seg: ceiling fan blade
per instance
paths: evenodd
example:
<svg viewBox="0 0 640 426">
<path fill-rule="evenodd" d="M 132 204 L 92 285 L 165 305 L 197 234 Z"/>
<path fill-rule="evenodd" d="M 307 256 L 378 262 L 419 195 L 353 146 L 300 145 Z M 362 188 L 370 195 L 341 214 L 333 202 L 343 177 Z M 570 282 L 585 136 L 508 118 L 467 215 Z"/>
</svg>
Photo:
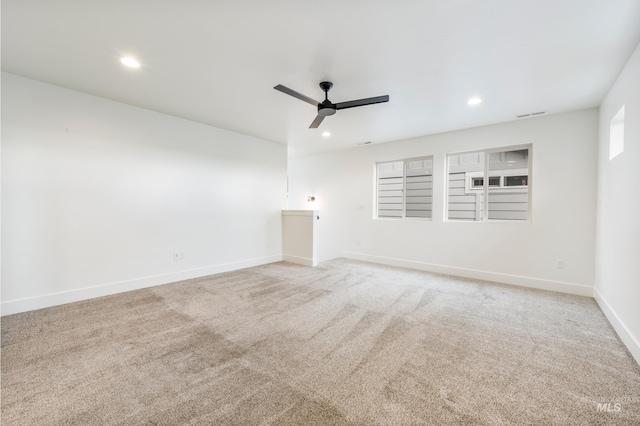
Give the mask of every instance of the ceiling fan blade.
<svg viewBox="0 0 640 426">
<path fill-rule="evenodd" d="M 318 128 L 318 127 L 321 123 L 325 117 L 326 116 L 318 115 L 308 128 Z"/>
<path fill-rule="evenodd" d="M 306 102 L 312 104 L 312 105 L 317 107 L 319 103 L 319 102 L 298 92 L 291 89 L 285 86 L 281 85 L 278 85 L 273 88 L 275 89 L 289 95 Z"/>
<path fill-rule="evenodd" d="M 337 103 L 335 105 L 336 109 L 339 110 L 349 108 L 356 107 L 373 104 L 387 102 L 389 101 L 389 95 L 381 96 L 350 101 Z"/>
</svg>

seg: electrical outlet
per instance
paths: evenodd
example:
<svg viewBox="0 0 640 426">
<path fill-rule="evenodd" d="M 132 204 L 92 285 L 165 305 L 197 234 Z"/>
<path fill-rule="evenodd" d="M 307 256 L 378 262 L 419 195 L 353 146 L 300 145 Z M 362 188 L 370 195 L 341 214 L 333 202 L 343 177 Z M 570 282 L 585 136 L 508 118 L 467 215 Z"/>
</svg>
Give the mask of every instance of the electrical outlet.
<svg viewBox="0 0 640 426">
<path fill-rule="evenodd" d="M 184 251 L 180 251 L 179 253 L 180 255 L 180 259 L 183 260 L 185 259 L 185 253 Z"/>
<path fill-rule="evenodd" d="M 361 244 L 361 240 L 356 240 L 355 244 L 357 245 L 355 246 L 360 246 Z"/>
<path fill-rule="evenodd" d="M 173 259 L 175 260 L 179 260 L 180 258 L 179 252 L 175 251 L 173 253 Z"/>
<path fill-rule="evenodd" d="M 558 258 L 557 260 L 556 258 L 555 267 L 558 269 L 564 269 L 565 267 L 565 263 L 564 259 Z"/>
</svg>

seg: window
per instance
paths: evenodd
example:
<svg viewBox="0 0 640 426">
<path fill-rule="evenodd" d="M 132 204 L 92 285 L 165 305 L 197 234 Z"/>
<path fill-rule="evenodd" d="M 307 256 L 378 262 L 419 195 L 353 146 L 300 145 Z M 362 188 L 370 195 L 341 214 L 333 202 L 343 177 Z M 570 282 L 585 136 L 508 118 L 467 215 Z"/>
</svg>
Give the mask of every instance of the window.
<svg viewBox="0 0 640 426">
<path fill-rule="evenodd" d="M 624 124 L 625 106 L 623 105 L 613 118 L 610 123 L 610 153 L 609 157 L 610 161 L 618 155 L 624 151 Z"/>
<path fill-rule="evenodd" d="M 377 218 L 432 218 L 432 168 L 433 160 L 431 156 L 421 158 L 377 163 Z"/>
<path fill-rule="evenodd" d="M 528 220 L 530 216 L 529 190 L 530 186 L 530 155 L 531 147 L 512 148 L 453 154 L 447 155 L 447 220 L 475 221 L 496 220 Z M 485 199 L 489 200 L 485 206 Z"/>
<path fill-rule="evenodd" d="M 484 179 L 485 178 L 482 177 L 478 178 L 472 178 L 471 181 L 471 188 L 474 189 L 479 189 L 483 188 L 484 183 Z M 489 186 L 492 187 L 500 186 L 500 177 L 490 176 L 489 179 Z"/>
<path fill-rule="evenodd" d="M 515 176 L 505 176 L 504 179 L 504 186 L 519 186 L 524 187 L 528 186 L 528 176 L 526 175 L 517 175 Z"/>
</svg>

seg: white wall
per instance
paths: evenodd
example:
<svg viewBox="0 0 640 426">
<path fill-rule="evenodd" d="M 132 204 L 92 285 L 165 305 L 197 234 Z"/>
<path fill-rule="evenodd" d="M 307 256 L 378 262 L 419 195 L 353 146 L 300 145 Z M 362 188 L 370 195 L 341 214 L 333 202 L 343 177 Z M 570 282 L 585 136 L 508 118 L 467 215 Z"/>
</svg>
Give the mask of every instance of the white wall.
<svg viewBox="0 0 640 426">
<path fill-rule="evenodd" d="M 309 195 L 316 195 L 315 209 L 319 209 L 318 248 L 320 261 L 341 256 L 390 264 L 592 296 L 594 281 L 597 144 L 598 138 L 598 109 L 580 111 L 548 116 L 376 145 L 364 146 L 342 151 L 289 159 L 289 209 L 311 208 L 306 201 Z M 532 175 L 532 223 L 465 223 L 444 221 L 445 154 L 455 152 L 532 143 L 533 164 Z M 374 166 L 376 162 L 423 156 L 434 155 L 434 220 L 374 220 L 375 198 Z M 555 267 L 556 258 L 563 258 L 567 266 L 561 270 Z"/>
<path fill-rule="evenodd" d="M 234 133 L 8 74 L 2 73 L 2 313 L 7 314 L 91 297 L 280 260 L 282 256 L 281 211 L 286 205 L 286 146 Z M 185 251 L 185 260 L 173 261 L 173 251 Z"/>
<path fill-rule="evenodd" d="M 614 84 L 600 107 L 600 121 L 597 222 L 597 260 L 595 296 L 606 315 L 635 358 L 640 364 L 640 192 L 638 188 L 640 176 L 640 45 L 639 45 Z M 624 152 L 609 161 L 609 135 L 610 121 L 624 104 L 625 106 L 624 137 Z"/>
</svg>

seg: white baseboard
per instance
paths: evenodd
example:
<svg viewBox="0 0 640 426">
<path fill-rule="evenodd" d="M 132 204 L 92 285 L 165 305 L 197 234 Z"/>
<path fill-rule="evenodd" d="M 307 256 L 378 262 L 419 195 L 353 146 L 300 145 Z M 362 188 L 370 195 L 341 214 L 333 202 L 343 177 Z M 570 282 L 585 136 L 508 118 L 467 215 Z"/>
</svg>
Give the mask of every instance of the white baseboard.
<svg viewBox="0 0 640 426">
<path fill-rule="evenodd" d="M 283 255 L 283 260 L 286 261 L 306 266 L 310 266 L 314 267 L 318 265 L 318 259 L 316 258 L 307 258 L 298 256 L 288 255 L 284 254 L 286 255 Z"/>
<path fill-rule="evenodd" d="M 593 287 L 585 285 L 520 276 L 463 268 L 447 266 L 387 257 L 344 251 L 341 256 L 347 258 L 394 266 L 407 268 L 448 275 L 451 275 L 496 282 L 507 284 L 584 296 L 593 297 Z"/>
<path fill-rule="evenodd" d="M 640 364 L 640 341 L 633 334 L 612 308 L 597 288 L 594 288 L 594 298 L 610 323 L 637 363 Z"/>
<path fill-rule="evenodd" d="M 195 278 L 276 262 L 284 260 L 281 254 L 250 259 L 233 262 L 188 270 L 133 279 L 99 285 L 15 300 L 3 301 L 0 305 L 0 311 L 2 316 L 54 306 L 129 291 Z"/>
</svg>

